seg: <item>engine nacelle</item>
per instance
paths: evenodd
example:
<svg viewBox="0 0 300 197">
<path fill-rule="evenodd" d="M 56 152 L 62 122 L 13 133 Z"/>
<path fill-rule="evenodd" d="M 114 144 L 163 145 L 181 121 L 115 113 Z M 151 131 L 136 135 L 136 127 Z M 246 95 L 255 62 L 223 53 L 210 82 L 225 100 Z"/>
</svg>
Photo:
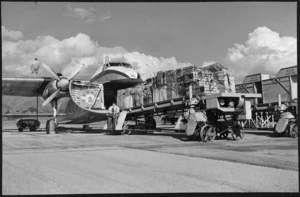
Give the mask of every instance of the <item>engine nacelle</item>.
<svg viewBox="0 0 300 197">
<path fill-rule="evenodd" d="M 44 100 L 45 100 L 53 94 L 58 88 L 57 83 L 60 83 L 56 80 L 54 80 L 50 82 L 45 89 L 44 88 L 43 94 L 42 96 Z M 68 96 L 69 94 L 69 92 L 67 88 L 66 90 L 62 90 L 57 94 L 55 98 L 57 99 Z"/>
</svg>

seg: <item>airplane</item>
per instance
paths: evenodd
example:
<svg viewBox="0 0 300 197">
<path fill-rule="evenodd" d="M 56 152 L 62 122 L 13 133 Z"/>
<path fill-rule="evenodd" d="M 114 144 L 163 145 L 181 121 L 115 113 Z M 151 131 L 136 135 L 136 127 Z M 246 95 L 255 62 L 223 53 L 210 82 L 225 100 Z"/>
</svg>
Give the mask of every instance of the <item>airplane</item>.
<svg viewBox="0 0 300 197">
<path fill-rule="evenodd" d="M 81 80 L 72 80 L 80 71 L 84 67 L 83 63 L 68 76 L 64 76 L 63 74 L 54 72 L 50 67 L 36 58 L 34 61 L 32 66 L 36 68 L 42 67 L 46 70 L 50 77 L 39 77 L 35 78 L 31 77 L 15 78 L 2 78 L 2 95 L 17 96 L 34 97 L 41 96 L 45 100 L 42 106 L 45 106 L 50 103 L 53 111 L 53 119 L 48 120 L 46 124 L 46 129 L 47 133 L 55 133 L 55 128 L 59 123 L 82 124 L 105 120 L 107 120 L 108 107 L 112 105 L 112 103 L 116 103 L 117 95 L 117 90 L 135 86 L 142 83 L 143 81 L 140 75 L 130 64 L 123 62 L 105 62 L 103 66 L 102 70 L 96 71 L 89 81 Z M 58 113 L 63 115 L 56 116 Z"/>
</svg>

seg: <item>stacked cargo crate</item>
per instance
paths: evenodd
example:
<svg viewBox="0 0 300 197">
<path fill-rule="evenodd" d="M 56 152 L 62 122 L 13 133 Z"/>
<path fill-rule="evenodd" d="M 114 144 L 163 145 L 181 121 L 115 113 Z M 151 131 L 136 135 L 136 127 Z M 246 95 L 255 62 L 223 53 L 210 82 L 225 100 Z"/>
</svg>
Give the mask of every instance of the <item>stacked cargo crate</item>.
<svg viewBox="0 0 300 197">
<path fill-rule="evenodd" d="M 204 68 L 197 66 L 190 66 L 174 70 L 162 71 L 157 72 L 157 76 L 150 78 L 146 80 L 145 84 L 132 88 L 128 88 L 123 90 L 119 90 L 117 99 L 118 101 L 118 106 L 122 109 L 138 106 L 145 105 L 152 103 L 157 102 L 174 99 L 174 98 L 187 97 L 189 96 L 189 85 L 192 84 L 192 96 L 194 97 L 201 94 L 205 94 L 229 92 L 235 92 L 235 87 L 234 78 L 231 72 L 226 68 L 219 64 L 213 64 Z"/>
<path fill-rule="evenodd" d="M 209 87 L 209 92 L 212 93 L 218 93 L 231 92 L 235 92 L 235 82 L 234 77 L 231 71 L 226 68 L 220 64 L 216 63 L 209 66 L 203 68 L 203 69 L 207 75 L 209 75 L 208 79 Z"/>
</svg>

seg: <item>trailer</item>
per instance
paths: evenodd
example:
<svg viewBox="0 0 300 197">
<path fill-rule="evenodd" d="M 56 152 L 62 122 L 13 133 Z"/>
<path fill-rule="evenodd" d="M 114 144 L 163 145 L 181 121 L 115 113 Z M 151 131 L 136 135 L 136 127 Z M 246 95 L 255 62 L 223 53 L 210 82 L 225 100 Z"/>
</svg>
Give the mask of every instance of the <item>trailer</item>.
<svg viewBox="0 0 300 197">
<path fill-rule="evenodd" d="M 251 102 L 252 110 L 252 119 L 245 122 L 245 127 L 251 128 L 264 129 L 270 129 L 274 130 L 275 125 L 279 120 L 282 113 L 287 111 L 292 113 L 296 118 L 298 114 L 297 89 L 297 66 L 293 66 L 291 67 L 283 68 L 275 75 L 260 74 L 250 75 L 245 78 L 242 84 L 236 85 L 236 92 L 243 93 L 259 93 L 263 96 L 259 99 L 255 99 Z"/>
<path fill-rule="evenodd" d="M 243 121 L 251 118 L 251 99 L 260 98 L 261 94 L 237 93 L 215 93 L 207 95 L 199 94 L 193 97 L 193 92 L 192 83 L 189 86 L 189 97 L 186 96 L 163 101 L 150 103 L 143 105 L 127 108 L 123 108 L 120 114 L 116 128 L 115 134 L 129 134 L 135 130 L 144 130 L 145 133 L 153 133 L 153 130 L 156 130 L 156 122 L 153 116 L 172 113 L 175 114 L 181 114 L 181 116 L 176 123 L 175 130 L 183 130 L 186 132 L 188 139 L 192 140 L 213 141 L 217 136 L 220 138 L 226 138 L 230 132 L 235 140 L 242 139 L 245 133 L 243 127 Z M 140 123 L 139 119 L 144 119 L 144 124 Z"/>
</svg>

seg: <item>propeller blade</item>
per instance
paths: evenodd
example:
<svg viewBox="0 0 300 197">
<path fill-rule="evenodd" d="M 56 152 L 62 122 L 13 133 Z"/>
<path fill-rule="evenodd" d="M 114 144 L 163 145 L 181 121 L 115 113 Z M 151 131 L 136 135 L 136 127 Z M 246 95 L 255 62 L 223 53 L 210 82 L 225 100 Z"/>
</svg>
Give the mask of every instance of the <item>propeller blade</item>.
<svg viewBox="0 0 300 197">
<path fill-rule="evenodd" d="M 83 67 L 84 65 L 85 64 L 80 64 L 80 66 L 68 77 L 66 78 L 69 80 L 73 79 L 80 71 Z"/>
<path fill-rule="evenodd" d="M 43 107 L 53 100 L 54 97 L 55 99 L 55 97 L 61 89 L 62 88 L 58 88 L 51 96 L 46 99 L 42 105 Z"/>
<path fill-rule="evenodd" d="M 43 67 L 54 79 L 59 80 L 61 79 L 57 76 L 57 75 L 50 67 L 43 63 L 41 63 L 41 67 L 42 65 Z"/>
</svg>

